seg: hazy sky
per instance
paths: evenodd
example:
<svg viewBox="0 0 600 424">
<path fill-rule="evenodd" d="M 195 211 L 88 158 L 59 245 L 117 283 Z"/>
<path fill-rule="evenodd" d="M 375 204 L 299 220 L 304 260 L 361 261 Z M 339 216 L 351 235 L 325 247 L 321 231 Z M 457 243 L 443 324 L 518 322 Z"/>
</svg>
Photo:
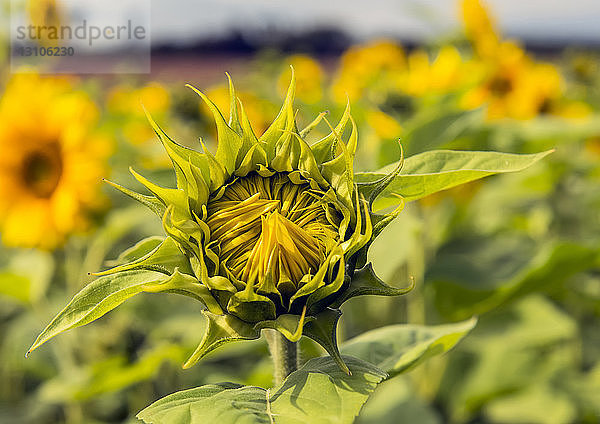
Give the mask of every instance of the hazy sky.
<svg viewBox="0 0 600 424">
<path fill-rule="evenodd" d="M 60 0 L 71 9 L 83 10 L 86 17 L 92 16 L 102 19 L 107 23 L 115 24 L 127 19 L 145 15 L 150 7 L 152 40 L 157 43 L 178 41 L 183 42 L 206 36 L 224 34 L 235 28 L 259 29 L 263 28 L 302 29 L 323 25 L 335 26 L 360 39 L 381 35 L 385 35 L 418 40 L 450 32 L 458 26 L 458 0 L 304 0 L 300 1 L 278 0 L 102 0 Z M 600 45 L 600 0 L 486 0 L 505 35 L 531 38 L 582 41 L 593 41 Z M 9 16 L 0 16 L 0 28 L 6 21 Z M 20 0 L 11 0 L 21 5 Z"/>
<path fill-rule="evenodd" d="M 203 0 L 197 1 L 175 0 L 152 0 L 152 31 L 154 40 L 182 40 L 200 35 L 226 32 L 230 27 L 247 28 L 264 28 L 272 26 L 284 28 L 304 28 L 320 24 L 335 24 L 359 38 L 377 35 L 393 35 L 402 37 L 421 38 L 439 34 L 456 27 L 458 18 L 457 1 L 451 0 L 372 0 L 364 1 L 342 0 L 314 0 L 292 1 L 264 0 Z M 505 33 L 512 35 L 534 37 L 600 41 L 600 0 L 487 0 Z"/>
</svg>

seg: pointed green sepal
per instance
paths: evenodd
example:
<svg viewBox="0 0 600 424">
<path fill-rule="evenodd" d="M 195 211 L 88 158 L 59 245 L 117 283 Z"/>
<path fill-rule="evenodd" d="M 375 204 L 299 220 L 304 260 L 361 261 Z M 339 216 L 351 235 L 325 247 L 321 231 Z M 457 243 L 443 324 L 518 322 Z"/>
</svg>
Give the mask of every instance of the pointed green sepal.
<svg viewBox="0 0 600 424">
<path fill-rule="evenodd" d="M 304 335 L 310 338 L 322 346 L 326 350 L 339 366 L 346 374 L 351 375 L 351 373 L 341 356 L 337 344 L 337 324 L 342 314 L 341 310 L 328 308 L 316 315 L 314 320 L 306 323 L 304 327 Z"/>
<path fill-rule="evenodd" d="M 205 335 L 197 348 L 183 366 L 184 369 L 190 368 L 211 351 L 227 343 L 243 340 L 251 340 L 260 338 L 260 331 L 253 328 L 253 326 L 231 315 L 218 315 L 204 310 L 203 313 L 207 319 L 207 327 Z"/>
<path fill-rule="evenodd" d="M 165 204 L 155 197 L 151 196 L 143 195 L 106 179 L 102 179 L 106 183 L 147 207 L 155 213 L 162 218 L 166 209 Z"/>
<path fill-rule="evenodd" d="M 216 314 L 222 314 L 223 311 L 216 300 L 206 286 L 200 283 L 198 279 L 190 275 L 182 273 L 176 268 L 168 281 L 160 286 L 152 286 L 144 287 L 144 291 L 150 293 L 167 292 L 185 295 L 196 299 L 203 303 L 209 312 Z"/>
<path fill-rule="evenodd" d="M 354 272 L 349 285 L 347 289 L 342 293 L 340 297 L 333 302 L 331 306 L 336 308 L 340 306 L 349 299 L 357 296 L 366 295 L 391 296 L 396 296 L 403 295 L 411 291 L 416 286 L 413 279 L 408 287 L 400 288 L 392 287 L 383 282 L 375 273 L 370 262 L 362 268 Z"/>
<path fill-rule="evenodd" d="M 390 184 L 398 176 L 402 169 L 404 164 L 404 151 L 401 143 L 399 141 L 400 153 L 400 158 L 399 160 L 393 169 L 389 174 L 378 180 L 367 183 L 357 183 L 357 186 L 360 193 L 369 198 L 369 208 L 372 212 L 372 206 L 376 199 Z"/>
<path fill-rule="evenodd" d="M 399 195 L 395 196 L 399 199 L 397 205 L 393 211 L 387 214 L 381 215 L 375 214 L 371 214 L 371 218 L 373 223 L 373 228 L 371 240 L 375 240 L 386 227 L 401 213 L 405 206 L 405 202 L 403 197 Z"/>
<path fill-rule="evenodd" d="M 241 135 L 243 131 L 240 123 L 238 114 L 237 105 L 237 98 L 233 82 L 229 74 L 230 73 L 225 72 L 228 80 L 228 83 L 230 99 L 230 108 L 228 125 L 236 132 Z"/>
<path fill-rule="evenodd" d="M 134 177 L 150 191 L 166 206 L 172 205 L 180 211 L 184 211 L 189 208 L 188 199 L 184 190 L 178 189 L 173 189 L 161 187 L 153 183 L 138 173 L 131 167 L 130 171 Z"/>
<path fill-rule="evenodd" d="M 200 170 L 199 175 L 207 175 L 208 169 L 208 165 L 205 156 L 201 153 L 183 146 L 171 139 L 166 133 L 153 119 L 149 112 L 144 107 L 144 111 L 148 121 L 161 142 L 165 150 L 172 161 L 176 172 L 178 188 L 186 189 L 185 180 L 190 180 L 190 172 L 183 173 L 188 168 L 187 163 L 190 167 L 194 166 Z"/>
<path fill-rule="evenodd" d="M 222 164 L 226 171 L 228 177 L 234 173 L 238 160 L 238 156 L 243 157 L 246 152 L 242 151 L 242 141 L 241 136 L 228 125 L 217 106 L 203 93 L 189 84 L 185 86 L 190 88 L 200 96 L 212 112 L 217 129 L 217 150 L 215 156 L 219 164 Z"/>
<path fill-rule="evenodd" d="M 303 129 L 300 131 L 299 136 L 303 139 L 318 125 L 329 112 L 328 111 L 324 111 L 319 114 L 316 118 Z"/>
<path fill-rule="evenodd" d="M 254 323 L 267 320 L 274 320 L 276 317 L 276 307 L 272 300 L 265 296 L 256 293 L 253 288 L 252 284 L 248 284 L 244 290 L 236 293 L 231 296 L 228 302 L 227 307 L 228 312 L 247 322 Z"/>
<path fill-rule="evenodd" d="M 291 76 L 285 99 L 281 109 L 274 120 L 264 133 L 259 138 L 259 142 L 268 144 L 272 148 L 274 148 L 277 141 L 278 141 L 284 130 L 289 129 L 289 121 L 294 119 L 293 106 L 296 85 L 295 80 L 295 75 L 293 67 L 291 67 Z M 273 159 L 271 155 L 269 159 Z"/>
<path fill-rule="evenodd" d="M 318 164 L 322 164 L 331 160 L 335 157 L 336 150 L 335 146 L 339 137 L 338 135 L 343 135 L 350 117 L 350 105 L 348 101 L 344 112 L 339 122 L 334 129 L 326 136 L 312 144 L 311 149 Z"/>
<path fill-rule="evenodd" d="M 301 315 L 289 314 L 284 314 L 277 317 L 277 319 L 264 321 L 258 323 L 253 327 L 258 330 L 267 329 L 273 329 L 278 331 L 291 342 L 297 342 L 302 336 L 305 323 L 312 321 L 316 318 L 310 316 L 306 317 L 306 307 L 304 307 Z"/>
</svg>

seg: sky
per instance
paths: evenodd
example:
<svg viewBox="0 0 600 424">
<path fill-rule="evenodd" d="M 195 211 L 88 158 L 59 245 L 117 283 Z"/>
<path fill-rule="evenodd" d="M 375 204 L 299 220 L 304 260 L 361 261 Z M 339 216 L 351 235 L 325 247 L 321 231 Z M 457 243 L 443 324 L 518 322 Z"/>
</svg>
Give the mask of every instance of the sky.
<svg viewBox="0 0 600 424">
<path fill-rule="evenodd" d="M 154 41 L 183 41 L 202 36 L 227 33 L 232 27 L 258 29 L 265 28 L 304 29 L 323 24 L 332 24 L 344 29 L 359 40 L 384 35 L 420 40 L 437 36 L 450 32 L 458 26 L 458 11 L 457 2 L 453 0 L 304 0 L 300 2 L 269 0 L 201 0 L 197 1 L 175 0 L 164 1 L 156 0 L 152 2 L 152 33 Z M 563 40 L 600 42 L 600 0 L 488 0 L 491 9 L 498 20 L 503 32 L 508 35 L 544 40 L 549 38 Z"/>
<path fill-rule="evenodd" d="M 145 17 L 150 10 L 152 42 L 158 44 L 189 43 L 202 38 L 226 35 L 234 29 L 258 30 L 271 29 L 295 30 L 300 31 L 320 26 L 336 27 L 345 31 L 357 41 L 380 36 L 387 36 L 407 40 L 422 41 L 453 33 L 459 26 L 458 0 L 304 0 L 300 1 L 278 0 L 102 0 L 60 0 L 72 10 L 76 9 L 84 16 L 94 16 L 106 23 L 118 23 L 133 17 Z M 504 35 L 533 41 L 590 42 L 600 46 L 600 0 L 486 0 Z M 7 20 L 8 16 L 0 16 L 0 23 Z M 14 4 L 21 4 L 22 0 L 9 0 Z M 0 32 L 5 31 L 3 24 Z"/>
</svg>

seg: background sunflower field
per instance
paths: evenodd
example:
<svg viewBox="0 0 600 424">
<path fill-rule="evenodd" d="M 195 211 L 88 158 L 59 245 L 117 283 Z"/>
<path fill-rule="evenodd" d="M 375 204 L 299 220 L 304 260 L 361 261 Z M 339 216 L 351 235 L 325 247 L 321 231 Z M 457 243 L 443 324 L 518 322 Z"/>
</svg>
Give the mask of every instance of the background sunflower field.
<svg viewBox="0 0 600 424">
<path fill-rule="evenodd" d="M 255 133 L 264 131 L 278 111 L 292 65 L 296 73 L 298 120 L 306 126 L 322 111 L 331 122 L 337 122 L 349 100 L 360 134 L 355 170 L 378 169 L 399 159 L 398 139 L 407 156 L 434 149 L 485 150 L 526 153 L 557 149 L 552 155 L 524 172 L 490 177 L 411 203 L 374 244 L 369 255 L 383 280 L 400 287 L 413 277 L 417 288 L 401 298 L 355 299 L 345 304 L 339 337 L 343 340 L 390 323 L 443 324 L 479 317 L 477 327 L 448 354 L 428 360 L 422 367 L 383 384 L 365 406 L 356 423 L 557 424 L 600 422 L 600 32 L 588 23 L 600 21 L 600 10 L 594 1 L 575 1 L 569 11 L 559 3 L 463 0 L 452 2 L 403 2 L 404 9 L 389 1 L 332 3 L 331 9 L 311 1 L 304 6 L 233 1 L 175 2 L 181 11 L 153 1 L 151 71 L 145 74 L 55 74 L 46 69 L 11 69 L 9 26 L 11 7 L 26 11 L 31 21 L 49 24 L 63 19 L 60 0 L 4 1 L 0 2 L 0 423 L 135 423 L 135 414 L 151 402 L 175 391 L 216 381 L 269 386 L 272 370 L 264 340 L 229 346 L 208 356 L 203 363 L 184 372 L 180 365 L 194 349 L 205 326 L 199 307 L 176 297 L 140 296 L 85 329 L 65 334 L 25 359 L 25 352 L 42 328 L 72 295 L 93 278 L 87 274 L 117 262 L 118 251 L 162 230 L 160 221 L 103 182 L 103 178 L 134 184 L 127 167 L 132 164 L 166 186 L 173 183 L 170 163 L 145 116 L 144 107 L 167 132 L 186 145 L 199 148 L 198 138 L 213 149 L 216 133 L 210 112 L 184 84 L 199 86 L 222 110 L 229 106 L 226 72 L 231 74 Z M 306 358 L 321 354 L 317 345 L 301 340 Z M 532 12 L 536 4 L 547 14 L 548 24 Z M 227 27 L 218 19 L 232 17 Z"/>
</svg>

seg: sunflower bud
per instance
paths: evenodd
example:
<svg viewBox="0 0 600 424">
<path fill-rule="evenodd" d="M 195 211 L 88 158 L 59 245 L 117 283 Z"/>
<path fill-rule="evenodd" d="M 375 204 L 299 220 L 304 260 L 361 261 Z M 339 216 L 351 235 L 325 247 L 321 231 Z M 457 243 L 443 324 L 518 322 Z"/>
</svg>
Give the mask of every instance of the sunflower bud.
<svg viewBox="0 0 600 424">
<path fill-rule="evenodd" d="M 355 265 L 364 262 L 365 250 L 374 233 L 368 202 L 361 196 L 353 179 L 352 165 L 357 143 L 357 128 L 347 107 L 339 123 L 328 135 L 309 146 L 303 136 L 318 122 L 322 115 L 304 131 L 297 130 L 293 105 L 295 85 L 292 71 L 292 78 L 282 110 L 262 136 L 256 137 L 230 80 L 230 119 L 226 122 L 221 112 L 205 95 L 195 89 L 213 113 L 217 128 L 218 146 L 215 156 L 205 148 L 203 153 L 186 148 L 174 142 L 148 117 L 173 163 L 177 179 L 177 189 L 159 187 L 133 171 L 133 175 L 152 192 L 152 196 L 144 196 L 112 183 L 115 187 L 148 206 L 161 217 L 168 237 L 184 254 L 189 266 L 176 268 L 195 279 L 197 288 L 191 291 L 206 305 L 209 324 L 204 339 L 185 366 L 190 366 L 211 350 L 228 341 L 258 338 L 262 329 L 271 328 L 279 331 L 291 341 L 296 341 L 304 334 L 322 344 L 346 371 L 335 343 L 335 327 L 341 313 L 336 308 L 348 298 L 362 294 L 400 294 L 407 291 L 386 286 L 372 274 L 370 265 L 355 271 Z M 164 257 L 159 248 L 144 259 L 144 267 L 163 267 Z M 348 140 L 341 139 L 350 126 Z"/>
</svg>

